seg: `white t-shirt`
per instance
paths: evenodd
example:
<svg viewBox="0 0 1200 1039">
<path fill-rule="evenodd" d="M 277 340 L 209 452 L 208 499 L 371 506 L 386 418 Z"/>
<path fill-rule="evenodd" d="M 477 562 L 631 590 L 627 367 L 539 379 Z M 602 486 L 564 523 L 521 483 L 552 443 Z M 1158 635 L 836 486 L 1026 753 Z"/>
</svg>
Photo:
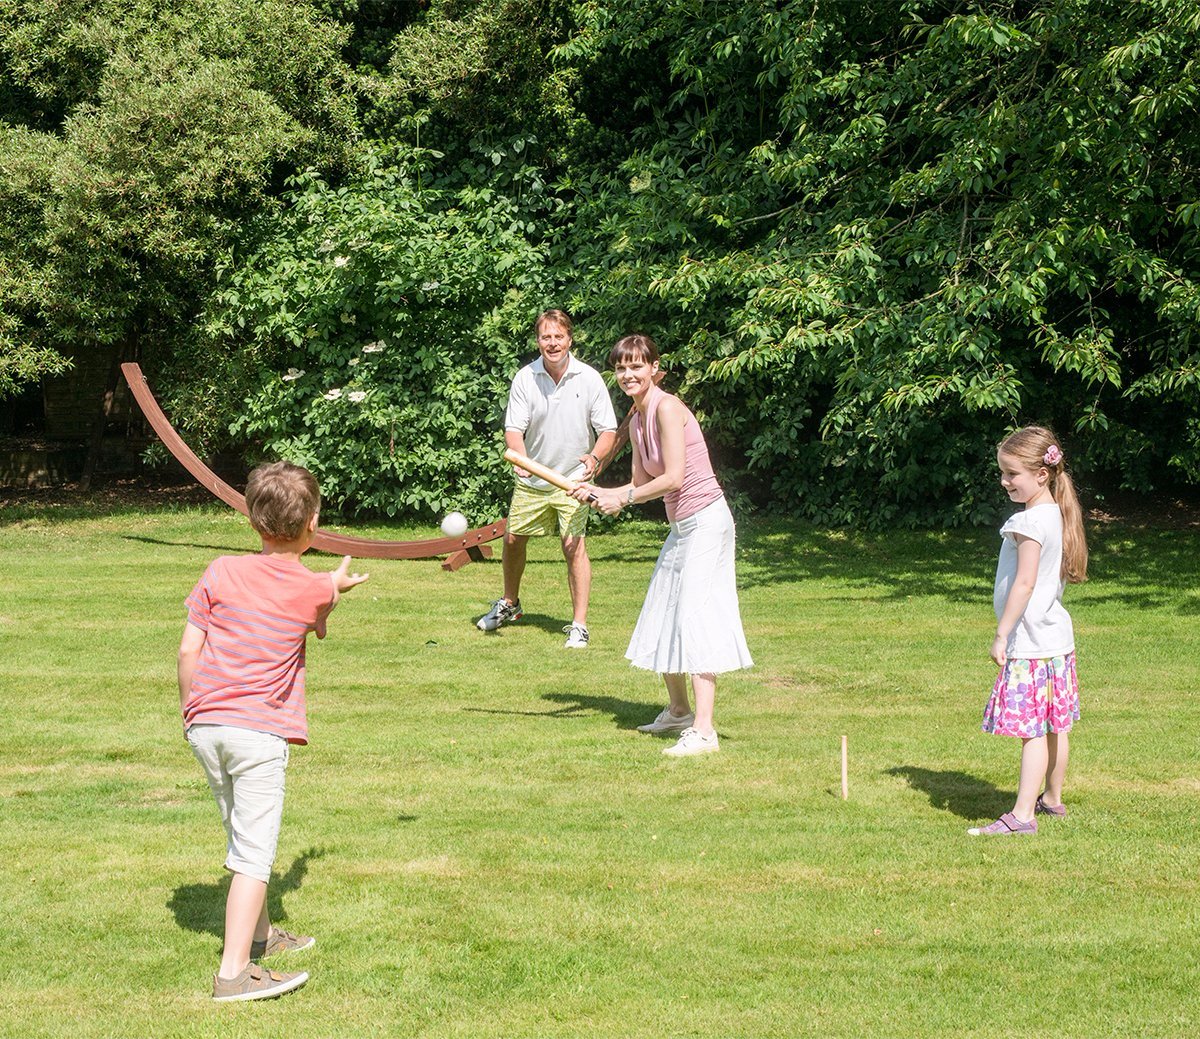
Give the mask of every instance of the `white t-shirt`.
<svg viewBox="0 0 1200 1039">
<path fill-rule="evenodd" d="M 617 429 L 615 413 L 608 390 L 600 374 L 573 354 L 569 354 L 567 370 L 557 384 L 546 370 L 541 356 L 518 371 L 511 386 L 505 418 L 505 429 L 522 432 L 527 453 L 529 457 L 571 478 L 577 478 L 582 468 L 579 457 L 591 451 L 599 434 Z M 530 487 L 544 489 L 552 486 L 537 477 L 520 478 Z"/>
<path fill-rule="evenodd" d="M 1062 516 L 1057 503 L 1049 502 L 1019 512 L 1010 517 L 1001 528 L 1002 541 L 994 587 L 994 608 L 997 619 L 1001 617 L 1011 587 L 1017 573 L 1018 557 L 1016 535 L 1022 535 L 1040 543 L 1041 549 L 1034 591 L 1024 613 L 1010 634 L 1006 652 L 1010 658 L 1027 659 L 1061 656 L 1074 651 L 1073 624 L 1061 601 L 1065 583 L 1060 575 L 1062 556 Z"/>
</svg>

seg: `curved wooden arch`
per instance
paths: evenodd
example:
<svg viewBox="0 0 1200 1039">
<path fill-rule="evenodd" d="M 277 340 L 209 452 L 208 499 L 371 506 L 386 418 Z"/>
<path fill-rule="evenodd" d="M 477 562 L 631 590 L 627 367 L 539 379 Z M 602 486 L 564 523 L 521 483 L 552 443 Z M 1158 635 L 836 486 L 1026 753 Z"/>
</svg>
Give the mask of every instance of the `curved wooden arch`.
<svg viewBox="0 0 1200 1039">
<path fill-rule="evenodd" d="M 452 554 L 443 564 L 443 569 L 456 570 L 472 558 L 480 559 L 492 554 L 486 543 L 504 536 L 507 520 L 502 519 L 453 538 L 444 537 L 418 541 L 393 541 L 338 534 L 318 528 L 313 541 L 314 548 L 335 554 L 377 559 L 420 559 Z M 222 480 L 199 459 L 173 427 L 154 396 L 138 364 L 130 362 L 120 366 L 134 397 L 151 426 L 170 452 L 199 483 L 232 508 L 248 516 L 244 496 Z"/>
</svg>

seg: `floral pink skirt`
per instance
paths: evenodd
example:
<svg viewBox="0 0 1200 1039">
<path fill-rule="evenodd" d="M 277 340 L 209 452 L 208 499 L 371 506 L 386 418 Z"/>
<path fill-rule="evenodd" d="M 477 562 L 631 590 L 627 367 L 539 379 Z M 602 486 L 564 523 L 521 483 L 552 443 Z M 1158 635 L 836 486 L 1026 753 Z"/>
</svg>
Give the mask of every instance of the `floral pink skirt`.
<svg viewBox="0 0 1200 1039">
<path fill-rule="evenodd" d="M 1023 738 L 1036 738 L 1047 734 L 1068 732 L 1080 717 L 1078 682 L 1074 652 L 1065 655 L 1046 659 L 1009 659 L 999 673 L 983 715 L 982 731 L 994 734 Z"/>
</svg>

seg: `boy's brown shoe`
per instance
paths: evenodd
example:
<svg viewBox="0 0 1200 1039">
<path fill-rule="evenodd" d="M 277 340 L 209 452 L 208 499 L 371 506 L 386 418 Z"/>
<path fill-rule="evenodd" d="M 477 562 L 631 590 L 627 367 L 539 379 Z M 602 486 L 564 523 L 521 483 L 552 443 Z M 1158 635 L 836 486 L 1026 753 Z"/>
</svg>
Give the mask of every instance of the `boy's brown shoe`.
<svg viewBox="0 0 1200 1039">
<path fill-rule="evenodd" d="M 261 941 L 252 941 L 250 959 L 257 960 L 280 953 L 297 951 L 309 948 L 315 944 L 315 938 L 309 936 L 295 935 L 271 925 L 267 940 Z"/>
<path fill-rule="evenodd" d="M 230 980 L 214 975 L 213 996 L 214 1001 L 243 1001 L 275 998 L 300 987 L 306 983 L 309 976 L 307 972 L 281 973 L 250 963 L 240 974 Z"/>
</svg>

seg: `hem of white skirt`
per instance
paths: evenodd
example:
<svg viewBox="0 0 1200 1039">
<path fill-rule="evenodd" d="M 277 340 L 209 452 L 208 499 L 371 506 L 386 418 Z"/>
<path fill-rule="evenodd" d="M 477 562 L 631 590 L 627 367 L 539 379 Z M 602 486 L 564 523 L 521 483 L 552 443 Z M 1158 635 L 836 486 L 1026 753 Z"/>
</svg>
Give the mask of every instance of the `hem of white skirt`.
<svg viewBox="0 0 1200 1039">
<path fill-rule="evenodd" d="M 722 674 L 740 670 L 748 669 L 754 666 L 753 660 L 732 665 L 724 664 L 717 666 L 708 666 L 691 664 L 679 666 L 675 668 L 658 666 L 655 662 L 644 662 L 627 657 L 632 667 L 661 674 Z"/>
</svg>

